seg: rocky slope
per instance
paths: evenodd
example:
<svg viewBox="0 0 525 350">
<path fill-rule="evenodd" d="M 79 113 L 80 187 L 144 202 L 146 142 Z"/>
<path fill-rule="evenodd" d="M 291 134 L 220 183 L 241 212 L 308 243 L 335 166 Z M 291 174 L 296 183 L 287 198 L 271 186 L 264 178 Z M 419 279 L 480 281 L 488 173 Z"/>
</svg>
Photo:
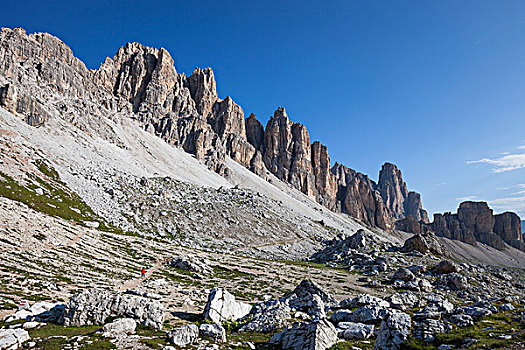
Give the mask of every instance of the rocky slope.
<svg viewBox="0 0 525 350">
<path fill-rule="evenodd" d="M 410 216 L 426 222 L 428 217 L 422 207 L 420 194 L 408 191 L 399 171 L 393 164 L 384 164 L 378 185 L 359 174 L 336 163 L 332 168 L 326 146 L 317 141 L 312 143 L 306 127 L 289 119 L 283 107 L 277 109 L 264 128 L 253 114 L 245 120 L 243 109 L 229 97 L 219 99 L 213 72 L 210 68 L 203 69 L 197 68 L 189 77 L 176 71 L 172 58 L 166 50 L 146 47 L 137 43 L 132 43 L 120 48 L 113 58 L 107 58 L 96 71 L 88 70 L 62 41 L 46 33 L 26 34 L 24 30 L 3 28 L 0 37 L 0 106 L 22 117 L 31 125 L 40 125 L 55 117 L 63 118 L 82 130 L 91 132 L 107 140 L 119 143 L 104 117 L 125 116 L 137 121 L 145 130 L 194 155 L 219 174 L 228 176 L 230 172 L 224 161 L 229 157 L 265 179 L 271 174 L 333 211 L 342 211 L 360 219 L 363 223 L 387 230 L 393 229 L 395 220 Z"/>
</svg>

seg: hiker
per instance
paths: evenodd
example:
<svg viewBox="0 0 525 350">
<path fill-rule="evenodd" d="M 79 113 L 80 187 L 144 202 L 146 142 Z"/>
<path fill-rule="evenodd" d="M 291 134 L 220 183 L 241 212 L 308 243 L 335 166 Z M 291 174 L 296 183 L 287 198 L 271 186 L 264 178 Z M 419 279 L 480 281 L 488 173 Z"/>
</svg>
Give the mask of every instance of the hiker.
<svg viewBox="0 0 525 350">
<path fill-rule="evenodd" d="M 146 276 L 146 269 L 143 267 L 141 271 L 141 278 L 145 278 Z"/>
</svg>

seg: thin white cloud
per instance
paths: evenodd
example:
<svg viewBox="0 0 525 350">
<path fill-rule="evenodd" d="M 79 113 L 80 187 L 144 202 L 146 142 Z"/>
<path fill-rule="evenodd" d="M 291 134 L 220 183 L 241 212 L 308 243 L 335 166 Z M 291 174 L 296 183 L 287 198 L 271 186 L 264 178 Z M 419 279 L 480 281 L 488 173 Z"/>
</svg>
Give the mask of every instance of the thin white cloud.
<svg viewBox="0 0 525 350">
<path fill-rule="evenodd" d="M 472 161 L 468 161 L 467 164 L 485 163 L 496 166 L 492 169 L 494 173 L 500 173 L 514 170 L 518 169 L 525 168 L 525 154 L 511 154 L 498 158 L 491 159 L 489 158 L 485 158 L 478 160 Z"/>
<path fill-rule="evenodd" d="M 447 184 L 446 182 L 443 182 L 435 184 L 435 186 L 443 186 Z"/>
<path fill-rule="evenodd" d="M 525 149 L 525 145 L 522 145 L 517 148 L 519 149 Z"/>
<path fill-rule="evenodd" d="M 456 200 L 461 201 L 466 201 L 478 199 L 478 196 L 472 195 L 470 196 L 460 197 L 456 198 Z"/>
<path fill-rule="evenodd" d="M 492 200 L 488 202 L 491 207 L 497 211 L 501 212 L 506 211 L 512 211 L 517 213 L 521 218 L 525 217 L 524 212 L 525 214 L 525 195 L 520 197 L 514 197 L 500 198 Z"/>
</svg>

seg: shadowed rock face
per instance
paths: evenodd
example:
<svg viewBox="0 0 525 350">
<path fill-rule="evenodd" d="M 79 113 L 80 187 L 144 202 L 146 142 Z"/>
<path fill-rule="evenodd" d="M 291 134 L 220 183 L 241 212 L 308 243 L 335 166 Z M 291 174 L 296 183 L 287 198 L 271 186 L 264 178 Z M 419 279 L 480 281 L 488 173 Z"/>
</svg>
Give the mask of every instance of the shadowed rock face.
<svg viewBox="0 0 525 350">
<path fill-rule="evenodd" d="M 394 220 L 411 215 L 418 221 L 427 222 L 426 213 L 422 208 L 419 194 L 408 191 L 400 172 L 394 164 L 386 163 L 383 167 L 378 185 L 367 177 L 339 164 L 331 166 L 327 147 L 317 141 L 312 143 L 306 126 L 291 121 L 283 107 L 279 107 L 264 128 L 252 113 L 245 121 L 243 109 L 228 96 L 222 101 L 218 96 L 214 74 L 211 68 L 196 68 L 189 77 L 176 71 L 173 59 L 165 49 L 150 48 L 137 43 L 129 43 L 119 49 L 113 58 L 107 58 L 97 70 L 88 70 L 82 62 L 75 57 L 69 47 L 55 37 L 46 33 L 26 34 L 24 30 L 3 28 L 0 35 L 0 106 L 22 117 L 28 124 L 37 126 L 54 117 L 68 118 L 68 110 L 76 109 L 75 117 L 69 120 L 72 124 L 84 130 L 94 129 L 111 142 L 114 134 L 111 128 L 100 116 L 122 114 L 134 119 L 146 130 L 194 155 L 214 171 L 226 176 L 227 172 L 224 160 L 228 156 L 265 179 L 270 172 L 331 210 L 345 212 L 370 225 L 389 230 L 394 227 Z M 69 97 L 65 102 L 57 102 L 57 95 Z"/>
<path fill-rule="evenodd" d="M 380 194 L 376 189 L 377 185 L 365 175 L 348 168 L 343 165 L 336 163 L 332 169 L 332 172 L 337 180 L 338 187 L 337 202 L 341 211 L 348 213 L 353 216 L 370 225 L 379 227 L 388 230 L 393 228 L 394 219 L 392 213 L 385 205 Z"/>
<path fill-rule="evenodd" d="M 495 222 L 494 228 L 494 232 L 502 238 L 505 242 L 514 247 L 523 251 L 525 251 L 525 246 L 522 233 L 521 226 L 521 221 L 518 215 L 512 212 L 506 212 L 494 216 Z"/>
<path fill-rule="evenodd" d="M 403 180 L 401 172 L 394 164 L 389 163 L 385 163 L 380 171 L 378 184 L 377 188 L 381 195 L 387 208 L 391 211 L 395 219 L 402 219 L 411 215 L 417 221 L 423 221 L 424 223 L 428 223 L 428 216 L 426 212 L 422 207 L 421 196 L 417 193 L 408 191 L 406 184 Z"/>
</svg>

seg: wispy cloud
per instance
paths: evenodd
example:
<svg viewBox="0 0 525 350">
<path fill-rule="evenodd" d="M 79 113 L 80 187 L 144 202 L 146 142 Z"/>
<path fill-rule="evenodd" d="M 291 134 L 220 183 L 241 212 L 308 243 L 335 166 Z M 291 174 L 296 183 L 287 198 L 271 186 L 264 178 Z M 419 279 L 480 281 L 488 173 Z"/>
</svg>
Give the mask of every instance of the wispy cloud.
<svg viewBox="0 0 525 350">
<path fill-rule="evenodd" d="M 478 196 L 472 195 L 470 196 L 460 197 L 456 198 L 456 200 L 461 201 L 466 201 L 478 199 Z"/>
<path fill-rule="evenodd" d="M 506 155 L 502 157 L 492 159 L 488 158 L 484 158 L 479 160 L 467 161 L 467 164 L 485 163 L 490 164 L 494 166 L 493 171 L 495 173 L 500 173 L 514 170 L 518 169 L 525 168 L 525 152 L 520 154 L 512 154 Z"/>
<path fill-rule="evenodd" d="M 435 184 L 435 186 L 443 186 L 447 184 L 446 182 L 443 182 Z"/>
<path fill-rule="evenodd" d="M 522 218 L 525 217 L 524 212 L 525 214 L 525 196 L 521 196 L 519 197 L 514 197 L 500 198 L 489 201 L 489 205 L 494 209 L 499 212 L 506 211 L 512 211 L 518 213 Z"/>
</svg>

